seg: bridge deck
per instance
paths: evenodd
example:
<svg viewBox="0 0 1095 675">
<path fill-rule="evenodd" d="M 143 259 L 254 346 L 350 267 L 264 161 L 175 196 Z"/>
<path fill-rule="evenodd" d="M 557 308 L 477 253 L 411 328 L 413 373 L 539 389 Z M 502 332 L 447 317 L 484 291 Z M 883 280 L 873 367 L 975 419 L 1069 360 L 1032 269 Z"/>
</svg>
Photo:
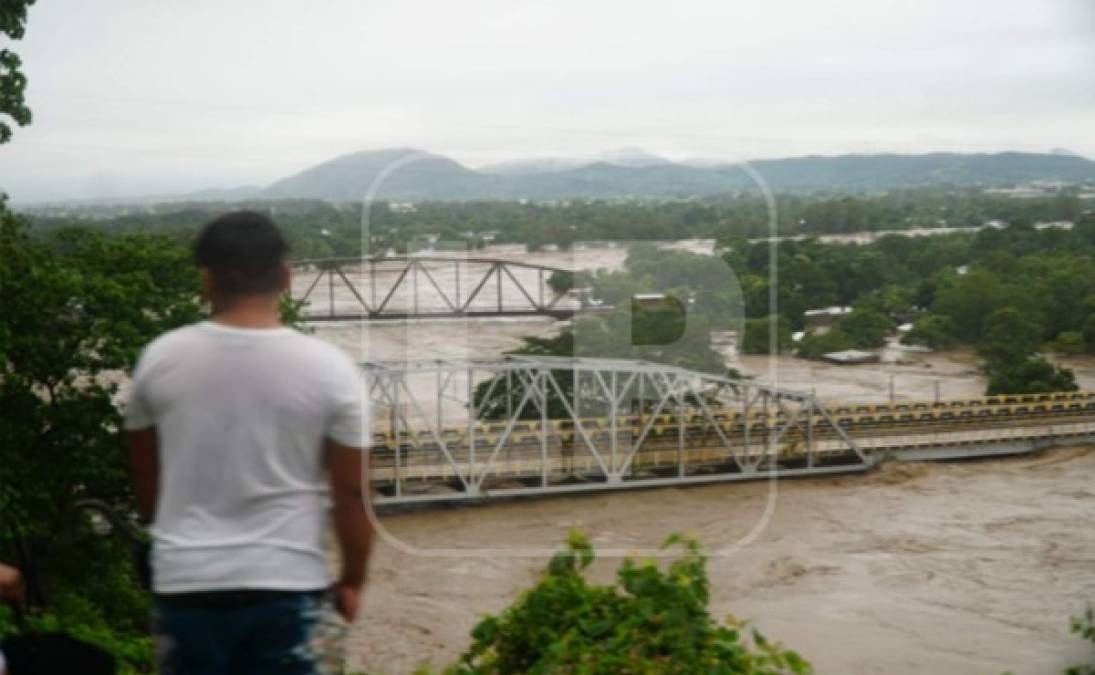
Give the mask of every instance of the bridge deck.
<svg viewBox="0 0 1095 675">
<path fill-rule="evenodd" d="M 446 500 L 727 480 L 739 480 L 865 470 L 887 457 L 910 459 L 947 459 L 1024 452 L 1062 443 L 1095 441 L 1095 393 L 1083 392 L 1045 405 L 1018 400 L 988 405 L 981 399 L 930 404 L 931 418 L 895 423 L 892 412 L 909 412 L 910 404 L 869 406 L 871 413 L 858 413 L 844 419 L 844 430 L 853 435 L 858 452 L 853 452 L 838 428 L 818 417 L 788 433 L 782 429 L 778 443 L 771 443 L 774 425 L 745 438 L 739 431 L 762 417 L 771 426 L 778 415 L 755 411 L 748 416 L 723 415 L 721 434 L 712 428 L 716 425 L 666 424 L 671 429 L 689 429 L 682 437 L 668 434 L 642 437 L 639 420 L 619 431 L 617 442 L 638 440 L 622 474 L 613 475 L 605 470 L 604 462 L 617 469 L 627 450 L 612 451 L 610 435 L 598 434 L 595 439 L 599 453 L 590 452 L 573 434 L 561 433 L 557 423 L 529 423 L 521 434 L 493 432 L 484 424 L 472 444 L 456 429 L 443 432 L 445 446 L 402 433 L 400 443 L 381 433 L 372 455 L 372 478 L 380 503 Z M 722 443 L 736 426 L 736 443 Z M 609 426 L 602 421 L 589 420 L 591 428 Z M 807 435 L 811 452 L 803 452 Z M 848 414 L 853 408 L 834 407 Z M 478 484 L 473 479 L 490 474 Z"/>
</svg>

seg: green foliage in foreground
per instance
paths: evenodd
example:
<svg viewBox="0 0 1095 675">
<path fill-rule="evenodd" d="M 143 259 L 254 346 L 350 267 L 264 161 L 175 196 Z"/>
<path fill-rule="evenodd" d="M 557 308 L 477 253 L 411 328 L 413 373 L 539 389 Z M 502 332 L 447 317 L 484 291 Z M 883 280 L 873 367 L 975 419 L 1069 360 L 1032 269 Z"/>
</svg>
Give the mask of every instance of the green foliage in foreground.
<svg viewBox="0 0 1095 675">
<path fill-rule="evenodd" d="M 570 534 L 567 548 L 554 556 L 540 582 L 500 615 L 486 617 L 472 630 L 473 642 L 461 660 L 444 671 L 449 674 L 500 675 L 514 673 L 581 673 L 585 674 L 652 673 L 769 674 L 813 672 L 811 666 L 797 654 L 765 639 L 760 633 L 739 622 L 722 624 L 708 613 L 709 589 L 704 557 L 697 542 L 675 535 L 666 540 L 665 547 L 679 543 L 685 552 L 664 571 L 652 561 L 638 562 L 627 558 L 619 568 L 615 585 L 592 585 L 583 574 L 595 557 L 587 537 L 576 531 Z"/>
<path fill-rule="evenodd" d="M 20 57 L 8 48 L 0 49 L 0 144 L 8 142 L 12 136 L 11 122 L 21 127 L 31 123 L 32 114 L 25 101 L 25 93 L 27 78 L 21 69 L 22 63 Z M 28 8 L 35 0 L 4 0 L 0 5 L 0 32 L 9 40 L 20 40 L 24 34 Z"/>
<path fill-rule="evenodd" d="M 77 595 L 69 595 L 64 602 L 56 603 L 54 611 L 35 611 L 26 616 L 26 627 L 32 631 L 65 633 L 85 642 L 92 644 L 112 654 L 116 659 L 118 675 L 136 675 L 153 672 L 153 639 L 149 636 L 124 633 L 105 623 L 99 610 Z M 0 605 L 0 638 L 19 632 L 10 608 Z"/>
<path fill-rule="evenodd" d="M 124 514 L 133 510 L 120 433 L 121 417 L 115 403 L 123 373 L 131 368 L 140 348 L 160 332 L 199 318 L 198 277 L 187 250 L 168 239 L 143 235 L 108 236 L 81 229 L 60 231 L 43 238 L 29 237 L 24 223 L 0 203 L 0 348 L 0 468 L 0 561 L 19 567 L 26 578 L 31 627 L 53 627 L 62 616 L 64 631 L 101 645 L 133 668 L 149 667 L 147 595 L 139 589 L 129 550 L 119 539 L 99 536 L 86 515 L 74 512 L 76 502 L 89 498 L 99 499 Z"/>
<path fill-rule="evenodd" d="M 1086 640 L 1095 644 L 1095 608 L 1089 605 L 1084 614 L 1080 616 L 1072 617 L 1070 625 L 1072 633 Z M 1095 662 L 1091 663 L 1069 667 L 1065 672 L 1065 675 L 1095 675 Z"/>
<path fill-rule="evenodd" d="M 63 631 L 108 649 L 130 673 L 151 671 L 148 596 L 138 585 L 129 549 L 117 538 L 99 536 L 86 514 L 74 512 L 75 503 L 88 498 L 100 499 L 121 514 L 133 513 L 133 499 L 124 460 L 120 412 L 116 405 L 123 373 L 131 369 L 140 349 L 160 333 L 205 317 L 199 297 L 199 278 L 187 249 L 170 238 L 137 234 L 108 235 L 81 228 L 57 231 L 42 237 L 31 237 L 23 220 L 10 212 L 0 198 L 0 411 L 0 514 L 0 561 L 18 566 L 26 577 L 30 627 Z M 285 301 L 282 314 L 288 322 L 296 319 L 298 307 Z M 0 616 L 0 633 L 15 629 Z"/>
</svg>

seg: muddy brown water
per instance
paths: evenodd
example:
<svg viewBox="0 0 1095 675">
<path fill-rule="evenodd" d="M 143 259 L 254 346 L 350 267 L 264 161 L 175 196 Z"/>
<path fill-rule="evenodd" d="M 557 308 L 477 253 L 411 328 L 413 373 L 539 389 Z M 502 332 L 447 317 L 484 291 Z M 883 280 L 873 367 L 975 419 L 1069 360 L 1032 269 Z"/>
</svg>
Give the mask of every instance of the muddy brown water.
<svg viewBox="0 0 1095 675">
<path fill-rule="evenodd" d="M 1053 673 L 1091 656 L 1088 647 L 1068 632 L 1068 618 L 1095 598 L 1095 448 L 1070 448 L 1028 456 L 970 462 L 890 464 L 871 474 L 769 483 L 741 483 L 510 501 L 475 506 L 441 507 L 382 516 L 385 538 L 378 544 L 365 601 L 365 615 L 350 635 L 350 665 L 377 673 L 407 673 L 425 658 L 437 664 L 452 661 L 469 642 L 469 632 L 481 614 L 502 610 L 535 581 L 551 550 L 575 524 L 585 528 L 601 551 L 638 551 L 657 546 L 670 532 L 690 532 L 716 553 L 709 562 L 713 613 L 751 619 L 765 634 L 801 652 L 822 673 Z M 730 364 L 758 380 L 816 393 L 823 401 L 877 401 L 922 399 L 980 397 L 986 384 L 972 352 L 921 354 L 896 350 L 888 363 L 847 367 L 783 357 L 740 357 Z M 495 357 L 521 344 L 523 335 L 553 335 L 560 325 L 548 319 L 526 319 L 322 325 L 316 333 L 360 359 Z M 501 246 L 490 254 L 544 264 L 569 264 L 574 254 L 530 254 Z M 1095 358 L 1055 359 L 1074 369 L 1081 387 L 1095 389 Z M 580 252 L 581 267 L 621 265 L 623 250 Z M 593 575 L 607 582 L 619 561 L 613 557 L 596 562 Z M 407 549 L 449 549 L 447 556 L 423 555 Z M 423 405 L 430 406 L 429 382 L 421 383 Z"/>
<path fill-rule="evenodd" d="M 778 482 L 771 519 L 751 543 L 711 558 L 712 614 L 747 618 L 769 636 L 801 652 L 822 673 L 1053 673 L 1090 656 L 1090 648 L 1068 633 L 1067 619 L 1095 597 L 1095 486 L 1095 448 L 1072 448 L 1015 458 L 971 462 L 890 464 L 869 475 Z M 378 545 L 364 602 L 365 616 L 351 633 L 351 664 L 377 673 L 406 673 L 424 659 L 443 664 L 459 655 L 478 616 L 503 609 L 535 581 L 547 558 L 514 557 L 507 553 L 557 544 L 571 526 L 582 526 L 600 549 L 637 550 L 657 545 L 669 532 L 688 532 L 716 552 L 741 540 L 761 518 L 773 492 L 768 483 L 747 483 L 518 501 L 381 516 L 387 538 Z M 461 554 L 438 558 L 404 551 L 405 547 L 461 549 Z M 595 577 L 607 582 L 619 559 L 600 559 L 594 566 Z"/>
<path fill-rule="evenodd" d="M 1095 599 L 1095 449 L 1064 449 L 1032 457 L 961 463 L 892 465 L 873 475 L 780 482 L 771 520 L 752 544 L 710 562 L 713 613 L 749 618 L 768 635 L 800 651 L 823 673 L 1053 673 L 1086 657 L 1085 644 L 1068 634 L 1067 618 Z M 574 524 L 585 526 L 599 547 L 625 550 L 655 547 L 669 532 L 689 531 L 714 550 L 736 542 L 755 527 L 769 499 L 769 485 L 753 483 L 516 501 L 474 507 L 440 508 L 384 517 L 383 526 L 399 545 L 379 543 L 365 601 L 366 615 L 351 634 L 351 665 L 379 673 L 408 673 L 424 658 L 441 664 L 459 656 L 479 615 L 500 611 L 535 581 L 548 553 Z M 980 396 L 986 386 L 973 353 L 906 354 L 901 363 L 845 367 L 781 357 L 744 357 L 735 364 L 745 373 L 817 394 L 826 401 L 886 401 L 892 373 L 898 400 L 931 400 L 938 385 L 943 398 Z M 496 356 L 520 344 L 522 335 L 549 335 L 558 328 L 550 320 L 521 320 L 465 324 L 438 322 L 401 325 L 326 326 L 318 332 L 355 355 L 365 339 L 373 355 Z M 1095 388 L 1095 359 L 1067 359 L 1084 388 Z M 456 556 L 432 557 L 405 552 L 406 546 L 458 549 Z M 618 560 L 601 560 L 596 572 L 607 581 Z M 511 550 L 542 549 L 535 557 L 510 557 Z M 479 549 L 505 549 L 489 556 Z"/>
</svg>

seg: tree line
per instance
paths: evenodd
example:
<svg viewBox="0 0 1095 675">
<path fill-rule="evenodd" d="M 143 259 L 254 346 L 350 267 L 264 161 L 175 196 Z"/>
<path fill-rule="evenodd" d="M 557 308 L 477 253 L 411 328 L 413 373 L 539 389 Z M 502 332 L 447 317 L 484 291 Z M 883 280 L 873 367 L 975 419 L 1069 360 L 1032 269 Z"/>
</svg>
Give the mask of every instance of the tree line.
<svg viewBox="0 0 1095 675">
<path fill-rule="evenodd" d="M 334 204 L 315 200 L 258 201 L 233 203 L 230 208 L 250 208 L 270 213 L 285 230 L 297 258 L 314 258 L 405 252 L 440 245 L 473 250 L 491 242 L 521 244 L 533 251 L 549 245 L 565 249 L 580 241 L 677 240 L 687 238 L 713 238 L 728 246 L 743 238 L 768 237 L 773 231 L 767 202 L 756 194 L 744 193 L 689 200 L 581 200 L 550 202 L 493 201 L 423 202 L 411 205 L 377 202 L 366 209 L 359 203 Z M 1021 200 L 970 189 L 923 188 L 893 191 L 875 195 L 776 195 L 774 231 L 781 235 L 818 235 L 917 228 L 974 227 L 997 220 L 1022 226 L 1038 222 L 1074 221 L 1093 205 L 1068 192 Z M 187 238 L 215 214 L 230 207 L 221 201 L 148 207 L 99 207 L 38 209 L 28 215 L 35 230 L 51 230 L 75 225 L 96 227 L 115 232 L 152 232 Z"/>
<path fill-rule="evenodd" d="M 887 235 L 871 243 L 824 243 L 816 239 L 785 240 L 773 245 L 740 239 L 714 256 L 659 249 L 647 244 L 632 247 L 622 270 L 560 275 L 551 282 L 559 288 L 584 288 L 589 295 L 616 309 L 611 314 L 582 318 L 556 338 L 530 338 L 520 353 L 577 355 L 609 345 L 629 358 L 642 358 L 710 371 L 722 370 L 723 359 L 697 335 L 713 330 L 733 330 L 739 335 L 739 347 L 747 353 L 785 352 L 813 359 L 835 350 L 880 348 L 900 323 L 912 326 L 902 340 L 937 350 L 972 346 L 984 360 L 989 393 L 1018 393 L 1075 389 L 1073 373 L 1047 362 L 1042 352 L 1095 355 L 1095 216 L 1082 214 L 1071 230 L 1018 224 L 979 231 L 917 237 Z M 680 302 L 688 320 L 637 308 L 631 298 L 643 293 L 661 293 Z M 835 306 L 851 308 L 826 331 L 807 331 L 806 310 Z M 685 325 L 676 343 L 658 345 L 658 338 L 676 323 Z M 799 342 L 791 339 L 795 331 L 807 333 Z"/>
</svg>

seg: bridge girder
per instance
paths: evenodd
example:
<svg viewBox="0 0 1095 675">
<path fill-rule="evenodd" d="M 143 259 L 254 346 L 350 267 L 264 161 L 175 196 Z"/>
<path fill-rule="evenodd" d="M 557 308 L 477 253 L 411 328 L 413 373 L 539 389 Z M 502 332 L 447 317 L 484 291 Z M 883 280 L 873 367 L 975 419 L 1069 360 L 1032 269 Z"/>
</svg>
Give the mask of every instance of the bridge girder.
<svg viewBox="0 0 1095 675">
<path fill-rule="evenodd" d="M 379 471 L 386 490 L 379 502 L 412 502 L 674 484 L 867 469 L 874 461 L 811 394 L 654 363 L 613 359 L 512 356 L 498 360 L 450 359 L 366 363 L 375 420 L 380 419 L 389 439 L 397 439 L 382 462 L 373 457 L 374 482 Z M 447 478 L 443 482 L 423 480 L 422 465 Z M 726 425 L 727 416 L 743 420 L 740 429 Z M 825 426 L 824 440 L 816 432 L 819 419 Z"/>
<path fill-rule="evenodd" d="M 395 257 L 309 259 L 294 262 L 290 298 L 304 304 L 303 318 L 308 321 L 327 321 L 540 315 L 562 318 L 572 316 L 578 308 L 577 303 L 568 300 L 566 291 L 557 292 L 549 282 L 554 273 L 572 273 L 561 268 L 498 259 L 451 256 L 399 256 Z"/>
</svg>

